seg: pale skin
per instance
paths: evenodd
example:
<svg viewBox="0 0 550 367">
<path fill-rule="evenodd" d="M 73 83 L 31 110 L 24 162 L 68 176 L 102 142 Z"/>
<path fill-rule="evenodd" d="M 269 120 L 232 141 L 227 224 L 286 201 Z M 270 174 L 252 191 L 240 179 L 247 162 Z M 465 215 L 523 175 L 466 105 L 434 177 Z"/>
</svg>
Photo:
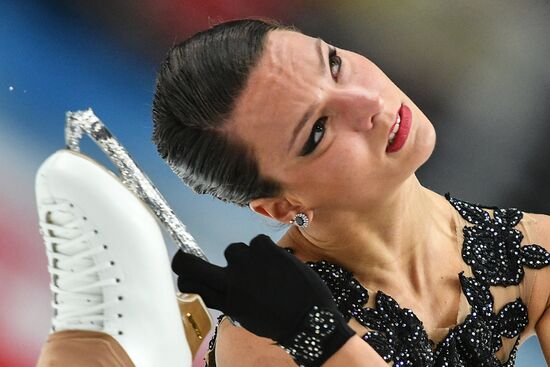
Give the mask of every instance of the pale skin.
<svg viewBox="0 0 550 367">
<path fill-rule="evenodd" d="M 461 271 L 462 261 L 455 248 L 456 229 L 452 220 L 453 210 L 442 196 L 422 186 L 414 173 L 431 156 L 436 140 L 434 127 L 418 107 L 370 60 L 353 52 L 336 49 L 336 55 L 326 43 L 296 32 L 276 30 L 268 34 L 264 51 L 258 64 L 254 69 L 229 121 L 224 127 L 230 135 L 251 147 L 259 163 L 261 173 L 280 182 L 285 190 L 280 196 L 253 200 L 249 206 L 255 212 L 282 223 L 288 223 L 299 211 L 307 214 L 312 224 L 306 229 L 291 228 L 280 241 L 279 245 L 292 248 L 301 260 L 328 260 L 347 268 L 367 289 L 377 289 L 394 296 L 401 306 L 412 309 L 428 329 L 454 325 L 461 291 L 457 275 Z M 220 326 L 216 358 L 220 367 L 273 366 L 295 366 L 289 356 L 271 342 L 225 322 Z M 550 364 L 550 266 L 539 271 L 537 285 L 529 310 L 529 324 L 521 338 L 537 333 L 546 359 Z M 324 366 L 388 366 L 368 345 L 355 335 Z M 411 130 L 404 146 L 397 152 L 386 152 L 390 130 L 403 103 L 413 112 Z M 550 250 L 550 216 L 534 214 L 541 246 Z M 315 148 L 305 156 L 301 154 L 315 126 L 319 129 L 314 138 Z M 306 112 L 310 111 L 309 117 L 291 146 L 293 131 Z M 319 121 L 320 117 L 327 117 L 322 130 Z M 360 335 L 361 327 L 352 323 Z"/>
</svg>

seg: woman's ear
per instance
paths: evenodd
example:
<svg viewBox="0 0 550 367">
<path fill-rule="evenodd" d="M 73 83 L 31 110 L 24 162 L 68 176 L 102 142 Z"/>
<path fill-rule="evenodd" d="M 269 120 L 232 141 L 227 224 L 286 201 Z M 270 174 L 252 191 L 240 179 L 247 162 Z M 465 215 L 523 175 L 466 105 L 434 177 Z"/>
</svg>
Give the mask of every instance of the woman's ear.
<svg viewBox="0 0 550 367">
<path fill-rule="evenodd" d="M 253 200 L 249 204 L 250 209 L 255 212 L 262 215 L 267 217 L 278 221 L 282 223 L 288 224 L 289 222 L 299 210 L 299 207 L 294 204 L 290 203 L 286 198 L 278 197 L 276 198 L 261 198 Z"/>
</svg>

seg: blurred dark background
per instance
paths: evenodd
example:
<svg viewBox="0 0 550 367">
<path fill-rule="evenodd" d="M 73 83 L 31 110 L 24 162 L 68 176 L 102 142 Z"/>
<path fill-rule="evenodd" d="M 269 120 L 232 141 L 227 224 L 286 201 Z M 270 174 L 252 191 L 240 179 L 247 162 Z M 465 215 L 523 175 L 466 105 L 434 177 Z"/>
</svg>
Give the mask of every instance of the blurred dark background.
<svg viewBox="0 0 550 367">
<path fill-rule="evenodd" d="M 437 150 L 418 174 L 424 185 L 440 193 L 449 191 L 458 198 L 505 207 L 514 206 L 530 212 L 550 213 L 550 171 L 547 162 L 550 157 L 550 69 L 547 64 L 550 57 L 550 3 L 542 0 L 426 1 L 368 1 L 212 0 L 72 1 L 2 0 L 0 8 L 0 222 L 0 366 L 25 367 L 34 365 L 40 348 L 48 333 L 51 312 L 46 258 L 38 231 L 34 194 L 34 174 L 44 158 L 63 146 L 64 111 L 92 107 L 150 176 L 213 261 L 223 264 L 222 249 L 230 242 L 247 241 L 260 231 L 278 238 L 282 233 L 280 228 L 246 211 L 194 194 L 179 182 L 157 155 L 151 140 L 151 103 L 156 68 L 170 46 L 197 31 L 224 20 L 260 15 L 293 24 L 308 34 L 319 36 L 339 47 L 354 50 L 373 60 L 408 94 L 433 122 L 438 134 Z M 545 366 L 536 338 L 530 338 L 519 352 L 518 366 Z M 103 162 L 101 154 L 90 144 L 87 153 Z"/>
</svg>

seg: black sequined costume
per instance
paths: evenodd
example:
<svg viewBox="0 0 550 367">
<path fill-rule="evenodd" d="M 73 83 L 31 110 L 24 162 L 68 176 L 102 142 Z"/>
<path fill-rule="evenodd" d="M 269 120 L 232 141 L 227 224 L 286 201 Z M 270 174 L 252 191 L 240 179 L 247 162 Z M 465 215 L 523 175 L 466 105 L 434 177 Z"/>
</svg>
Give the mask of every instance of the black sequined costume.
<svg viewBox="0 0 550 367">
<path fill-rule="evenodd" d="M 455 367 L 492 366 L 513 366 L 520 335 L 528 323 L 527 308 L 519 294 L 518 286 L 525 276 L 525 268 L 538 269 L 550 265 L 550 253 L 537 244 L 522 244 L 525 235 L 516 228 L 525 215 L 517 209 L 502 209 L 474 204 L 459 200 L 446 194 L 446 198 L 463 220 L 467 221 L 462 228 L 463 241 L 461 251 L 465 270 L 458 274 L 464 300 L 464 315 L 456 326 L 448 328 L 437 343 L 430 339 L 422 323 L 411 310 L 402 307 L 391 297 L 379 290 L 371 300 L 372 295 L 347 271 L 341 267 L 324 261 L 308 263 L 319 275 L 331 290 L 340 311 L 348 321 L 353 318 L 368 330 L 361 337 L 368 343 L 388 362 L 394 366 L 451 366 Z M 497 307 L 491 290 L 504 287 L 507 300 Z"/>
</svg>

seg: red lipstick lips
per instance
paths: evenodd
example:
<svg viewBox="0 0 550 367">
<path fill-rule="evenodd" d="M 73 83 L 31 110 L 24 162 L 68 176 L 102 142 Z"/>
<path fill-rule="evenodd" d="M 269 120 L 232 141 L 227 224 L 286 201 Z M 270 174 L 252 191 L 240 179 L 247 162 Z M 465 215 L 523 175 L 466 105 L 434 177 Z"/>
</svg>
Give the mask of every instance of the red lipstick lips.
<svg viewBox="0 0 550 367">
<path fill-rule="evenodd" d="M 386 147 L 386 152 L 390 153 L 398 151 L 403 147 L 408 137 L 410 131 L 412 120 L 412 115 L 411 111 L 407 106 L 403 104 L 398 112 L 400 119 L 400 124 L 399 129 L 396 134 L 391 144 Z M 390 129 L 390 135 L 397 122 L 397 120 Z"/>
</svg>

